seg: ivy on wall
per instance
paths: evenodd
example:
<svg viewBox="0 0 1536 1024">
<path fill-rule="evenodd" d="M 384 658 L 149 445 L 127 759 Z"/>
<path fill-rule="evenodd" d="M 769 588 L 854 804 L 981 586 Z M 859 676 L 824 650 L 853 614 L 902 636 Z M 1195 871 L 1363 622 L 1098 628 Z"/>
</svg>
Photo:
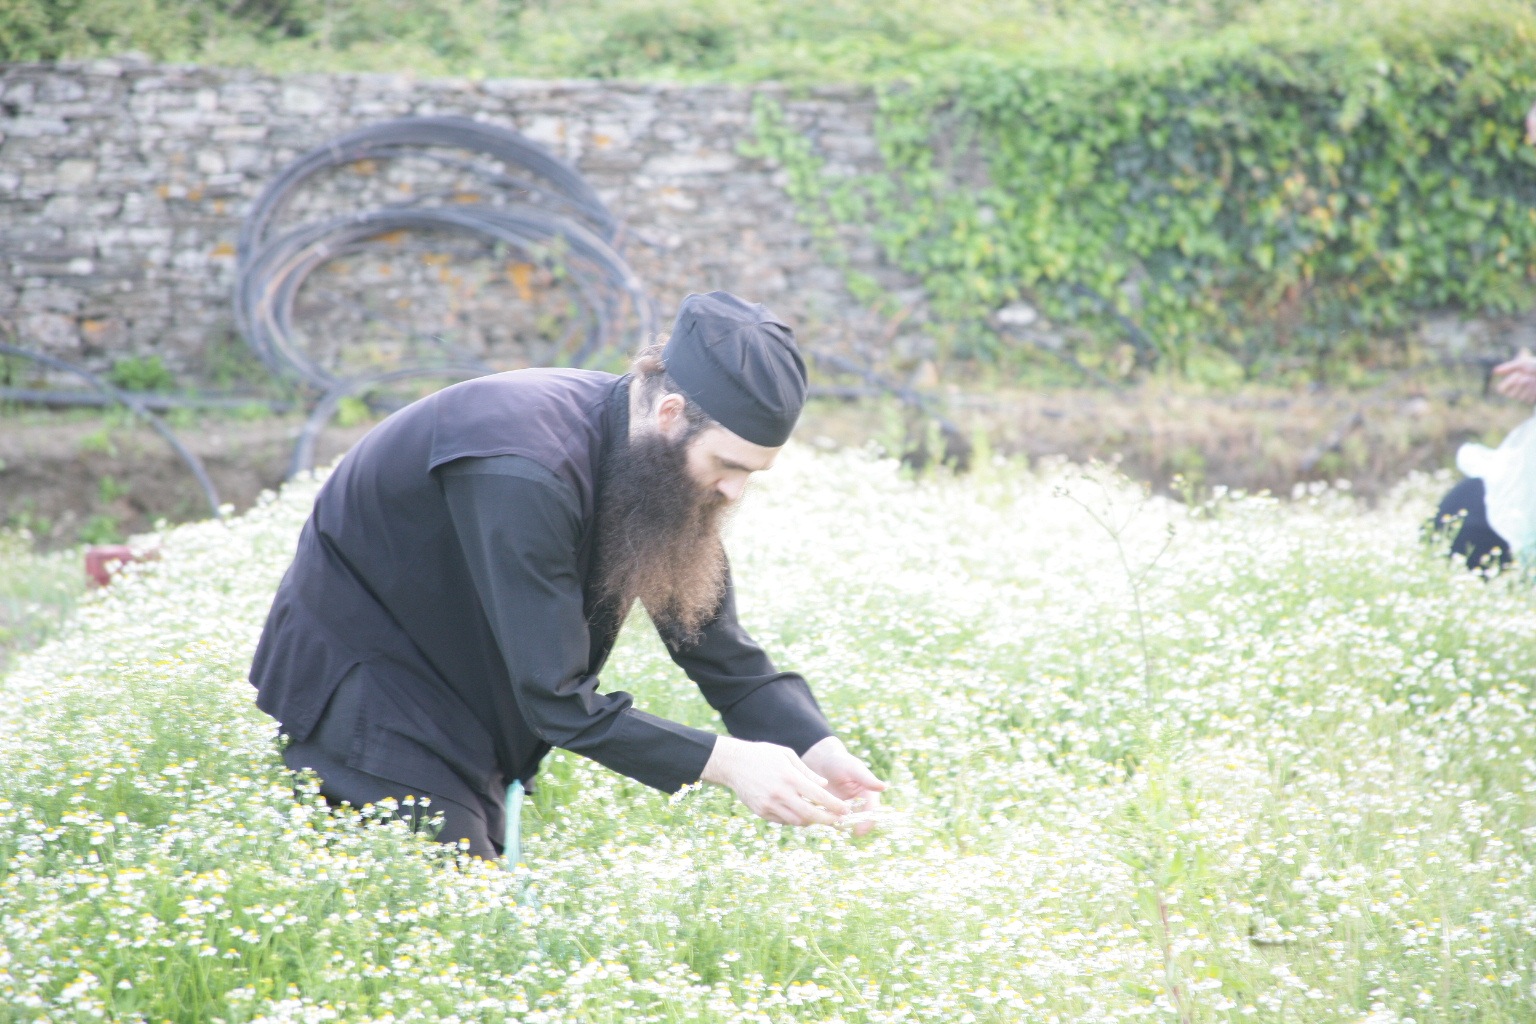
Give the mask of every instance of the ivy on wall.
<svg viewBox="0 0 1536 1024">
<path fill-rule="evenodd" d="M 781 163 L 807 223 L 826 250 L 834 249 L 839 225 L 863 225 L 881 243 L 890 261 L 923 279 L 937 317 L 961 351 L 1006 360 L 1018 351 L 992 316 L 1002 305 L 1025 299 L 1058 319 L 1103 323 L 1106 346 L 1119 341 L 1108 313 L 1140 322 L 1164 365 L 1197 377 L 1235 379 L 1319 367 L 1361 355 L 1361 339 L 1387 336 L 1424 310 L 1449 307 L 1476 312 L 1509 312 L 1531 303 L 1536 287 L 1536 149 L 1523 142 L 1525 111 L 1536 97 L 1536 14 L 1523 6 L 1472 0 L 1457 16 L 1415 24 L 1388 19 L 1351 28 L 1249 26 L 1154 53 L 1053 61 L 969 57 L 962 66 L 929 66 L 921 77 L 883 91 L 877 128 L 887 173 L 850 179 L 830 177 L 770 101 L 758 105 L 756 151 Z M 855 295 L 876 303 L 879 289 L 855 277 Z"/>
</svg>

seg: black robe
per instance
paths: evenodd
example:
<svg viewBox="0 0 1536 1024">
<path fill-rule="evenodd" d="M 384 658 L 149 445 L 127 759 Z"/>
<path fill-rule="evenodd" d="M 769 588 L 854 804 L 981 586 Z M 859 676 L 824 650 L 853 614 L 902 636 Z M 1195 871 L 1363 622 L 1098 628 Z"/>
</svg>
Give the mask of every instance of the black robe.
<svg viewBox="0 0 1536 1024">
<path fill-rule="evenodd" d="M 531 779 L 551 745 L 571 750 L 669 793 L 699 778 L 717 736 L 640 711 L 626 692 L 599 693 L 598 677 L 622 624 L 592 590 L 595 521 L 602 457 L 627 437 L 629 378 L 590 371 L 537 369 L 493 375 L 449 387 L 386 418 L 346 455 L 322 488 L 270 611 L 250 672 L 258 703 L 297 742 L 309 736 L 342 676 L 356 669 L 380 695 L 349 763 L 363 771 L 441 792 L 468 789 L 498 808 L 506 782 Z M 667 648 L 737 737 L 778 742 L 801 753 L 831 732 L 802 676 L 778 670 L 738 623 L 730 585 L 718 612 L 693 646 Z"/>
</svg>

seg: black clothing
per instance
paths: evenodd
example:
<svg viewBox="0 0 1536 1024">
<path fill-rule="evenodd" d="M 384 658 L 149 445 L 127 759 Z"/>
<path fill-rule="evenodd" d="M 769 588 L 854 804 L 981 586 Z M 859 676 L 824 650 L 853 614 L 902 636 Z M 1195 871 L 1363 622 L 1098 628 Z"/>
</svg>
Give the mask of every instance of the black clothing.
<svg viewBox="0 0 1536 1024">
<path fill-rule="evenodd" d="M 1469 569 L 1481 569 L 1495 565 L 1502 567 L 1512 562 L 1508 542 L 1490 526 L 1487 518 L 1484 481 L 1476 476 L 1459 481 L 1440 502 L 1433 525 L 1438 532 L 1460 523 L 1451 543 L 1451 556 L 1463 556 Z"/>
<path fill-rule="evenodd" d="M 552 744 L 578 752 L 655 788 L 672 791 L 700 777 L 716 736 L 635 709 L 627 693 L 598 693 L 598 675 L 618 635 L 619 617 L 595 598 L 592 576 L 600 462 L 608 451 L 622 450 L 628 434 L 628 378 L 580 370 L 525 370 L 467 381 L 429 396 L 384 420 L 345 457 L 321 490 L 270 612 L 250 673 L 260 707 L 278 719 L 296 744 L 307 740 L 340 679 L 354 669 L 381 698 L 380 710 L 346 763 L 355 769 L 449 795 L 458 784 L 500 809 L 501 791 L 512 778 L 529 782 Z M 801 752 L 831 733 L 802 677 L 778 671 L 737 622 L 730 586 L 697 645 L 667 648 L 737 737 L 776 741 Z M 500 835 L 501 821 L 490 820 L 490 835 Z"/>
<path fill-rule="evenodd" d="M 396 816 L 422 829 L 428 828 L 433 817 L 441 816 L 441 829 L 433 833 L 437 840 L 451 844 L 467 839 L 469 854 L 489 860 L 501 856 L 504 830 L 501 802 L 490 804 L 449 773 L 444 773 L 451 782 L 436 789 L 363 771 L 353 765 L 365 759 L 370 736 L 380 721 L 395 712 L 356 669 L 342 680 L 306 741 L 291 743 L 283 750 L 284 761 L 292 770 L 311 769 L 321 778 L 321 795 L 333 806 L 346 802 L 356 809 L 368 804 L 379 806 L 386 797 L 397 802 Z M 495 831 L 490 827 L 493 820 L 498 823 Z"/>
</svg>

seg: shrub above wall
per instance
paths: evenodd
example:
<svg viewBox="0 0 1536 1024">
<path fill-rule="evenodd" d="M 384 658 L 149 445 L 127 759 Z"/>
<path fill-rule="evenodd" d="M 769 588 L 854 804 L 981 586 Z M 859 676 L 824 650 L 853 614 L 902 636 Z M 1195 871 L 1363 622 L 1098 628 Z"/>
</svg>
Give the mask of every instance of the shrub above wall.
<svg viewBox="0 0 1536 1024">
<path fill-rule="evenodd" d="M 1018 349 L 995 312 L 1023 299 L 1062 319 L 1100 318 L 1113 340 L 1115 316 L 1139 321 L 1150 338 L 1148 355 L 1197 376 L 1252 377 L 1370 355 L 1358 339 L 1389 333 L 1421 310 L 1450 307 L 1474 313 L 1514 312 L 1532 302 L 1536 277 L 1536 149 L 1523 143 L 1524 113 L 1536 96 L 1536 14 L 1526 7 L 1486 0 L 1457 6 L 1420 2 L 1335 14 L 1329 19 L 1234 26 L 1208 37 L 1140 51 L 1122 46 L 1041 57 L 933 62 L 906 84 L 886 89 L 879 128 L 887 175 L 857 178 L 820 175 L 810 152 L 778 128 L 772 107 L 759 109 L 760 146 L 791 167 L 807 220 L 870 224 L 893 262 L 921 275 L 958 351 L 1007 358 Z M 1077 353 L 1088 364 L 1111 365 L 1112 340 Z"/>
<path fill-rule="evenodd" d="M 760 85 L 755 154 L 776 159 L 799 200 L 803 225 L 766 219 L 700 176 L 706 167 L 737 169 L 739 112 L 710 110 L 725 94 L 700 85 L 706 158 L 692 139 L 664 138 L 624 112 L 633 129 L 575 128 L 569 154 L 628 194 L 660 188 L 666 202 L 623 205 L 627 217 L 673 221 L 659 237 L 688 235 L 708 216 L 734 216 L 733 255 L 772 234 L 744 281 L 766 281 L 800 302 L 808 287 L 831 298 L 803 303 L 816 330 L 854 317 L 872 327 L 838 332 L 849 345 L 892 351 L 902 373 L 949 353 L 1011 368 L 1043 357 L 1104 379 L 1157 363 L 1202 380 L 1331 376 L 1414 356 L 1392 339 L 1427 309 L 1485 316 L 1530 309 L 1536 246 L 1536 150 L 1521 142 L 1523 113 L 1536 94 L 1536 13 L 1526 0 L 963 0 L 840 0 L 835 4 L 785 4 L 775 0 L 577 0 L 556 5 L 504 0 L 210 0 L 74 0 L 48 5 L 0 0 L 0 60 L 89 56 L 131 49 L 198 62 L 294 70 L 406 70 L 424 81 L 357 79 L 365 92 L 387 92 L 383 107 L 500 114 L 531 83 L 486 85 L 485 76 L 622 75 L 654 79 L 877 83 L 883 97 L 879 152 L 868 143 L 864 86 L 844 94 L 858 124 L 829 123 L 780 84 Z M 324 95 L 352 84 L 275 81 L 210 68 L 130 71 L 131 107 L 106 116 L 68 97 L 110 91 L 100 70 L 0 67 L 1 205 L 27 229 L 0 280 L 0 305 L 18 308 L 40 344 L 109 350 L 173 334 L 189 345 L 207 332 L 189 309 L 226 285 L 210 280 L 229 262 L 215 233 L 268 169 L 279 135 L 301 148 L 320 141 L 314 111 L 285 111 L 286 97 L 355 121 L 363 108 Z M 142 148 L 134 128 L 180 156 L 185 136 L 232 117 L 197 138 L 221 151 L 167 173 L 191 179 L 164 204 L 151 195 L 130 212 L 149 218 L 129 229 L 77 201 L 83 186 L 59 177 L 124 178 L 123 151 L 104 159 L 93 141 L 119 128 L 130 158 Z M 117 269 L 164 265 L 159 282 L 177 283 L 175 323 L 121 316 Z M 684 199 L 630 151 L 641 144 L 675 150 L 659 167 L 702 186 Z M 701 267 L 658 249 L 652 287 L 675 291 L 661 276 L 696 285 Z M 778 179 L 754 161 L 745 195 L 754 205 Z M 613 95 L 683 96 L 677 87 L 621 82 Z M 168 226 L 196 217 L 196 232 L 172 230 L 181 261 L 149 236 Z M 819 244 L 817 258 L 779 246 L 808 227 Z M 184 112 L 193 78 L 219 109 Z M 818 261 L 812 285 L 779 271 Z M 575 96 L 580 83 L 549 83 Z M 48 205 L 57 186 L 71 201 Z"/>
</svg>

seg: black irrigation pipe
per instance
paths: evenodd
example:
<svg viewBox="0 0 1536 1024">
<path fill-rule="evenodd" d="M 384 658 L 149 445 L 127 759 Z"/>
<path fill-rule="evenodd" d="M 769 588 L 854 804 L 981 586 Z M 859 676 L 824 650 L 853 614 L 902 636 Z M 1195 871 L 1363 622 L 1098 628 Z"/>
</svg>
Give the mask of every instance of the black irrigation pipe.
<svg viewBox="0 0 1536 1024">
<path fill-rule="evenodd" d="M 328 262 L 359 251 L 379 236 L 399 232 L 448 232 L 470 235 L 513 249 L 571 284 L 581 315 L 568 325 L 561 347 L 582 336 L 569 362 L 581 366 L 613 341 L 626 303 L 644 337 L 654 330 L 650 299 L 616 248 L 623 228 L 578 171 L 531 140 L 498 126 L 460 117 L 411 117 L 372 125 L 329 141 L 294 161 L 266 186 L 241 225 L 237 248 L 241 271 L 235 289 L 235 316 L 246 341 L 274 374 L 294 376 L 320 393 L 293 448 L 290 477 L 314 467 L 316 441 L 345 399 L 396 382 L 422 378 L 472 378 L 494 372 L 486 363 L 455 352 L 442 335 L 423 335 L 362 307 L 361 314 L 409 340 L 424 336 L 445 350 L 442 361 L 424 362 L 369 375 L 341 376 L 321 366 L 294 343 L 293 307 L 307 277 Z M 467 172 L 517 199 L 508 203 L 450 204 L 450 190 L 417 194 L 409 200 L 297 227 L 274 239 L 266 237 L 299 188 L 318 173 L 363 161 L 405 157 L 422 158 Z M 459 150 L 501 161 L 507 171 L 438 151 Z M 509 171 L 515 167 L 531 174 L 535 181 Z"/>
<path fill-rule="evenodd" d="M 605 241 L 573 221 L 534 207 L 454 206 L 380 209 L 348 215 L 298 229 L 264 247 L 240 273 L 236 297 L 237 320 L 249 344 L 273 372 L 295 374 L 302 381 L 325 394 L 344 381 L 323 368 L 294 344 L 293 309 L 301 285 L 317 268 L 375 238 L 400 231 L 443 230 L 474 234 L 521 251 L 533 262 L 561 270 L 568 276 L 590 321 L 587 337 L 570 361 L 579 366 L 612 341 L 621 308 L 612 300 L 616 292 L 627 298 L 644 336 L 652 329 L 650 305 L 643 289 L 624 261 Z"/>
<path fill-rule="evenodd" d="M 1160 354 L 1158 348 L 1136 321 L 1121 312 L 1104 296 L 1094 289 L 1077 281 L 1071 286 L 1074 293 L 1094 301 L 1104 313 L 1112 318 L 1125 329 L 1137 354 L 1137 361 L 1145 366 L 1151 366 L 1155 364 Z"/>
<path fill-rule="evenodd" d="M 487 184 L 495 186 L 504 194 L 517 197 L 517 201 L 526 202 L 570 216 L 612 244 L 616 250 L 622 249 L 626 236 L 625 225 L 614 218 L 595 196 L 576 198 L 566 194 L 564 185 L 542 186 L 534 181 L 497 171 L 480 164 L 435 152 L 420 151 L 408 152 L 402 147 L 400 153 L 386 155 L 414 156 L 470 172 Z M 382 209 L 429 205 L 434 199 L 445 203 L 465 203 L 466 189 L 454 188 L 413 194 L 408 198 L 382 204 Z M 476 195 L 475 202 L 483 202 L 484 198 Z"/>
<path fill-rule="evenodd" d="M 578 367 L 618 341 L 620 321 L 631 316 L 642 338 L 653 330 L 653 311 L 644 289 L 617 250 L 623 227 L 577 170 L 532 140 L 506 128 L 464 117 L 406 117 L 367 126 L 332 139 L 300 156 L 266 185 L 242 223 L 236 247 L 239 267 L 234 302 L 237 325 L 248 344 L 274 374 L 292 376 L 320 395 L 296 444 L 290 466 L 293 474 L 312 468 L 316 440 L 344 398 L 408 378 L 477 376 L 495 371 L 485 362 L 455 351 L 440 335 L 424 335 L 365 309 L 362 313 L 410 339 L 426 336 L 444 350 L 439 360 L 405 366 L 391 371 L 345 377 L 322 366 L 297 345 L 293 321 L 299 291 L 318 267 L 363 250 L 382 236 L 403 232 L 443 232 L 474 236 L 497 247 L 509 247 L 554 274 L 572 289 L 580 315 L 567 324 L 562 350 L 581 339 L 568 361 Z M 512 201 L 455 203 L 464 190 L 437 190 L 379 207 L 300 226 L 269 238 L 295 194 L 315 176 L 365 160 L 424 159 L 471 175 Z"/>
<path fill-rule="evenodd" d="M 115 387 L 89 371 L 59 359 L 0 342 L 0 354 L 28 359 L 52 368 L 74 374 L 85 380 L 103 395 L 124 406 L 142 419 L 168 443 L 192 472 L 201 488 L 215 518 L 223 518 L 223 513 L 217 492 L 200 459 L 190 451 L 150 408 L 138 396 Z"/>
<path fill-rule="evenodd" d="M 891 383 L 874 371 L 840 355 L 814 350 L 807 350 L 812 360 L 836 372 L 858 376 L 873 388 L 893 396 L 903 403 L 926 413 L 931 412 L 929 406 L 935 401 L 931 396 L 908 387 Z"/>
<path fill-rule="evenodd" d="M 807 388 L 807 398 L 833 400 L 847 402 L 854 402 L 865 399 L 878 397 L 887 393 L 884 389 L 873 387 L 860 387 L 829 385 L 812 385 Z"/>
<path fill-rule="evenodd" d="M 171 395 L 136 391 L 135 396 L 146 408 L 158 413 L 186 409 L 208 409 L 239 410 L 258 407 L 270 412 L 283 413 L 292 410 L 292 403 L 252 397 L 195 394 Z M 81 407 L 105 407 L 120 404 L 115 397 L 99 392 L 6 387 L 0 387 L 0 402 L 56 408 Z"/>
<path fill-rule="evenodd" d="M 1125 384 L 1113 380 L 1104 374 L 1084 364 L 1064 348 L 1058 349 L 1030 339 L 1024 339 L 1032 348 L 1047 355 L 1072 368 L 1093 382 L 1111 391 L 1120 392 L 1125 390 Z"/>
<path fill-rule="evenodd" d="M 969 459 L 971 443 L 962 430 L 951 420 L 936 408 L 941 401 L 933 396 L 910 387 L 892 383 L 877 373 L 845 357 L 836 354 L 807 349 L 807 353 L 813 361 L 836 372 L 855 375 L 864 380 L 871 389 L 891 395 L 903 404 L 930 418 L 939 428 L 950 448 L 965 453 L 963 458 Z M 837 397 L 850 397 L 853 393 L 852 389 L 845 389 Z"/>
<path fill-rule="evenodd" d="M 430 155 L 430 147 L 475 152 L 530 171 L 548 183 L 542 188 L 509 175 L 481 172 L 478 167 L 444 157 L 438 159 L 466 167 L 498 185 L 542 195 L 578 212 L 600 236 L 612 244 L 619 236 L 619 223 L 592 188 L 575 169 L 520 133 L 491 124 L 459 116 L 404 117 L 357 129 L 330 140 L 309 151 L 285 168 L 261 193 L 242 224 L 236 246 L 238 263 L 244 264 L 264 242 L 269 230 L 303 182 L 322 171 L 366 160 L 408 155 Z"/>
<path fill-rule="evenodd" d="M 235 301 L 237 321 L 249 344 L 273 372 L 291 374 L 321 393 L 293 454 L 292 472 L 311 469 L 317 438 L 344 399 L 401 379 L 440 376 L 475 376 L 493 369 L 473 359 L 406 367 L 390 372 L 344 379 L 326 370 L 294 344 L 293 315 L 297 295 L 305 280 L 324 263 L 358 251 L 377 237 L 402 231 L 446 231 L 469 234 L 514 247 L 548 269 L 566 272 L 588 319 L 587 335 L 569 362 L 578 366 L 615 341 L 615 323 L 622 310 L 614 295 L 626 297 L 644 338 L 654 328 L 649 300 L 616 249 L 622 227 L 578 173 L 536 143 L 506 129 L 465 118 L 402 118 L 348 133 L 311 150 L 288 167 L 264 189 L 242 226 L 238 246 L 240 273 Z M 267 234 L 301 184 L 317 174 L 364 160 L 406 157 L 428 158 L 475 175 L 486 184 L 542 203 L 423 205 L 450 197 L 448 192 L 415 196 L 410 200 L 297 228 L 268 242 Z M 847 400 L 885 392 L 934 420 L 952 444 L 966 444 L 961 430 L 937 409 L 934 397 L 897 385 L 840 356 L 809 352 L 813 359 L 836 372 L 857 374 L 869 387 L 816 389 Z M 433 150 L 469 151 L 530 172 L 548 186 Z M 1093 375 L 1067 354 L 1065 360 Z M 585 223 L 562 214 L 573 210 Z"/>
<path fill-rule="evenodd" d="M 295 445 L 290 461 L 288 476 L 289 480 L 313 469 L 316 446 L 321 433 L 335 415 L 343 400 L 385 385 L 405 380 L 433 377 L 453 377 L 462 380 L 484 375 L 490 372 L 478 363 L 428 367 L 411 367 L 342 381 L 324 394 L 311 411 Z"/>
</svg>

